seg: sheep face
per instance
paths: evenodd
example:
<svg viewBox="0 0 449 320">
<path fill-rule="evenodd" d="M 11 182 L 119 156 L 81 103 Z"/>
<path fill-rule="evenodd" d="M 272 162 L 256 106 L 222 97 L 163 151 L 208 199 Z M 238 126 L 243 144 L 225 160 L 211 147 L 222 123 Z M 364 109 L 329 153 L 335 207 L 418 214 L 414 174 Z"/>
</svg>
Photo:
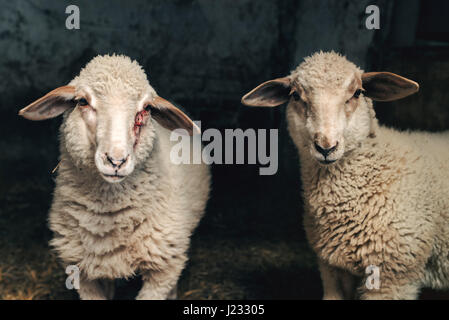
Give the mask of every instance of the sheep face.
<svg viewBox="0 0 449 320">
<path fill-rule="evenodd" d="M 72 158 L 77 159 L 81 165 L 88 166 L 93 163 L 103 179 L 109 182 L 120 182 L 132 173 L 134 168 L 146 160 L 152 150 L 156 134 L 154 125 L 151 119 L 151 108 L 149 102 L 155 98 L 150 87 L 140 92 L 133 92 L 127 88 L 123 88 L 121 83 L 117 82 L 108 89 L 107 93 L 86 85 L 76 86 L 75 103 L 74 110 L 67 116 L 63 130 L 65 146 Z M 80 135 L 73 135 L 72 132 L 78 132 Z"/>
<path fill-rule="evenodd" d="M 329 165 L 340 159 L 348 152 L 359 146 L 361 142 L 369 136 L 372 131 L 374 115 L 371 99 L 382 101 L 389 101 L 402 98 L 417 91 L 418 85 L 414 82 L 394 74 L 384 72 L 370 73 L 365 73 L 344 57 L 333 52 L 324 54 L 320 52 L 308 58 L 288 77 L 271 80 L 260 85 L 251 91 L 242 98 L 242 103 L 252 106 L 278 106 L 288 101 L 288 109 L 287 113 L 290 133 L 299 147 L 306 149 L 311 156 L 323 165 Z"/>
<path fill-rule="evenodd" d="M 154 121 L 171 130 L 178 128 L 186 129 L 188 133 L 192 134 L 195 127 L 192 121 L 183 113 L 166 100 L 158 96 L 155 91 L 150 85 L 142 68 L 135 62 L 124 56 L 100 56 L 93 59 L 68 86 L 57 88 L 20 111 L 20 115 L 32 120 L 42 120 L 56 116 L 66 111 L 61 129 L 64 146 L 78 167 L 94 168 L 104 180 L 111 183 L 120 182 L 128 176 L 148 158 L 152 151 L 156 135 Z"/>
<path fill-rule="evenodd" d="M 358 142 L 369 135 L 371 119 L 367 102 L 361 95 L 362 89 L 360 75 L 354 71 L 351 75 L 347 75 L 346 80 L 337 86 L 327 87 L 311 87 L 306 83 L 300 83 L 297 78 L 292 81 L 292 92 L 289 104 L 290 113 L 296 124 L 296 129 L 302 137 L 302 143 L 309 149 L 310 155 L 323 164 L 330 164 L 341 158 L 347 150 L 351 149 Z"/>
</svg>

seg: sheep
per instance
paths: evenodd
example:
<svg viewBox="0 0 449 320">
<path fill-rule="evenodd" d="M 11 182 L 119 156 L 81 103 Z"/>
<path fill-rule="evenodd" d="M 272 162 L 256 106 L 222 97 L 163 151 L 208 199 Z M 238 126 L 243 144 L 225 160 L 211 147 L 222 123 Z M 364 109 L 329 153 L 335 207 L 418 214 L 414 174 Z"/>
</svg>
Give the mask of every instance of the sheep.
<svg viewBox="0 0 449 320">
<path fill-rule="evenodd" d="M 166 100 L 160 97 L 149 83 L 142 67 L 128 57 L 120 55 L 106 55 L 94 57 L 68 85 L 57 88 L 21 110 L 20 115 L 31 120 L 44 120 L 64 114 L 60 130 L 60 163 L 57 174 L 53 199 L 49 214 L 49 226 L 55 235 L 50 243 L 65 265 L 74 265 L 79 268 L 80 276 L 78 293 L 81 299 L 111 299 L 114 293 L 114 279 L 141 275 L 143 283 L 136 299 L 164 299 L 176 297 L 176 284 L 187 260 L 190 237 L 204 213 L 210 187 L 210 172 L 207 164 L 175 165 L 170 159 L 170 150 L 174 143 L 170 139 L 171 131 L 179 127 L 184 134 L 193 135 L 199 128 L 179 109 Z M 196 139 L 198 133 L 189 139 Z"/>
<path fill-rule="evenodd" d="M 289 76 L 267 81 L 243 96 L 242 103 L 249 106 L 264 106 L 273 107 L 288 102 L 286 113 L 288 131 L 299 153 L 304 205 L 304 225 L 307 239 L 316 254 L 323 285 L 323 299 L 416 299 L 422 287 L 440 289 L 449 288 L 449 133 L 402 132 L 379 125 L 371 101 L 390 101 L 403 98 L 417 92 L 420 86 L 415 82 L 390 72 L 364 72 L 345 57 L 332 51 L 316 53 L 306 58 Z M 376 287 L 375 269 L 379 272 Z"/>
</svg>

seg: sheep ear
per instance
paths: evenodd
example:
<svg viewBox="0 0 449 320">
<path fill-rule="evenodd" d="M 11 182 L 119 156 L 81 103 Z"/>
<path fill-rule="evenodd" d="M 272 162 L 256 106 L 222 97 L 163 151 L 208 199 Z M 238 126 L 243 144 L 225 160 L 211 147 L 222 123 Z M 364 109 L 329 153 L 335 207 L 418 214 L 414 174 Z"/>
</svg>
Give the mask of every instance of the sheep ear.
<svg viewBox="0 0 449 320">
<path fill-rule="evenodd" d="M 19 115 L 27 119 L 32 120 L 44 120 L 55 117 L 61 114 L 68 109 L 75 106 L 75 102 L 73 101 L 75 94 L 75 88 L 72 86 L 62 86 L 51 91 L 44 96 L 30 104 L 24 108 L 19 111 Z"/>
<path fill-rule="evenodd" d="M 200 130 L 187 115 L 168 101 L 160 97 L 156 97 L 154 100 L 149 103 L 152 106 L 151 111 L 151 116 L 161 125 L 166 128 L 170 130 L 174 130 L 180 128 L 185 129 L 191 135 L 200 133 Z"/>
<path fill-rule="evenodd" d="M 261 84 L 243 96 L 241 100 L 242 104 L 249 106 L 264 106 L 273 107 L 278 106 L 288 101 L 291 90 L 291 82 L 289 78 L 285 77 L 268 81 Z"/>
<path fill-rule="evenodd" d="M 365 90 L 365 95 L 376 101 L 391 101 L 401 99 L 410 95 L 418 91 L 419 89 L 419 84 L 413 81 L 390 72 L 371 72 L 362 74 L 362 85 Z"/>
</svg>

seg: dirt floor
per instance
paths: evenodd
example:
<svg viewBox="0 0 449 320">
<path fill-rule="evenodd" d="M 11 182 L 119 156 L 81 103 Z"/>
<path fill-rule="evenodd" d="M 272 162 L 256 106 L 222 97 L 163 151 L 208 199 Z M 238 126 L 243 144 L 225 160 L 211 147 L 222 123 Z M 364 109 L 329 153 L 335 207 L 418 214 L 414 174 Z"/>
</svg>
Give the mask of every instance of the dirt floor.
<svg viewBox="0 0 449 320">
<path fill-rule="evenodd" d="M 270 177 L 259 177 L 257 166 L 221 166 L 213 168 L 214 181 L 212 196 L 208 206 L 206 215 L 193 237 L 189 262 L 181 277 L 178 288 L 178 296 L 182 299 L 320 299 L 322 294 L 321 284 L 314 257 L 305 240 L 301 220 L 301 203 L 299 199 L 299 182 L 298 172 L 285 172 L 282 165 L 278 175 Z M 56 256 L 51 252 L 48 244 L 51 234 L 47 226 L 47 214 L 52 195 L 54 177 L 50 173 L 57 162 L 57 121 L 46 128 L 40 124 L 28 123 L 36 133 L 31 137 L 20 136 L 20 126 L 16 132 L 6 134 L 0 127 L 0 135 L 7 138 L 0 141 L 0 150 L 8 150 L 0 155 L 2 166 L 0 178 L 0 299 L 78 299 L 77 293 L 65 288 L 66 275 Z M 134 298 L 140 286 L 139 278 L 128 282 L 118 281 L 116 299 Z M 426 291 L 423 298 L 449 298 L 449 294 Z M 293 155 L 281 161 L 298 161 Z"/>
</svg>

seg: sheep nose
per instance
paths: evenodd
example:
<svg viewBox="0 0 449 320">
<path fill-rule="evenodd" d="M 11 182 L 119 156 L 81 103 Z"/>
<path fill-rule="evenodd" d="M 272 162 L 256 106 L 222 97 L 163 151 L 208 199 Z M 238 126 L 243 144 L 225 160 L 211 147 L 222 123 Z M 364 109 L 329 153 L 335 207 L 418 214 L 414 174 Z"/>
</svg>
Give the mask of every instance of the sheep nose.
<svg viewBox="0 0 449 320">
<path fill-rule="evenodd" d="M 129 157 L 129 155 L 121 159 L 117 159 L 119 160 L 113 158 L 106 153 L 105 155 L 107 160 L 112 166 L 113 168 L 117 168 L 120 169 L 122 165 L 126 163 Z"/>
<path fill-rule="evenodd" d="M 325 158 L 337 148 L 338 144 L 338 142 L 332 147 L 328 148 L 324 148 L 321 146 L 316 142 L 315 141 L 314 145 L 317 151 L 323 155 L 324 157 Z"/>
</svg>

